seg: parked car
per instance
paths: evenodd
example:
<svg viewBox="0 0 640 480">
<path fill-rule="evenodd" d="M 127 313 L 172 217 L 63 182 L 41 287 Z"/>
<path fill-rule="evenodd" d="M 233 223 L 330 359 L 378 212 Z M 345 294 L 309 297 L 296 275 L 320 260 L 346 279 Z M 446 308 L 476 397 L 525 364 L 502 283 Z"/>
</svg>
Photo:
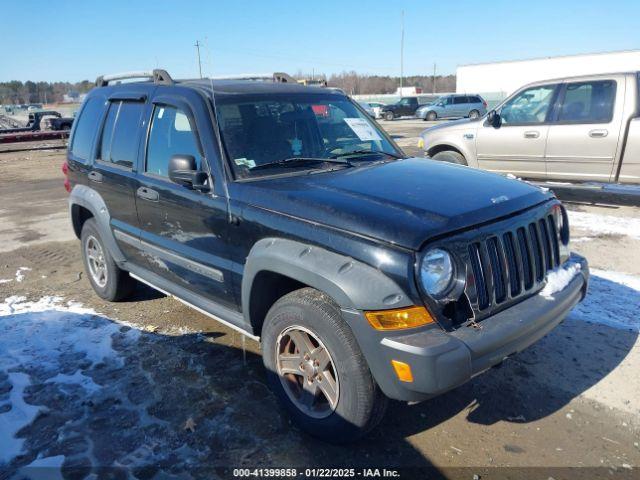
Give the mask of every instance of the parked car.
<svg viewBox="0 0 640 480">
<path fill-rule="evenodd" d="M 462 94 L 453 94 L 440 97 L 435 102 L 419 107 L 416 112 L 416 116 L 424 120 L 433 121 L 440 118 L 454 118 L 467 117 L 471 119 L 475 119 L 487 113 L 487 103 L 480 95 Z"/>
<path fill-rule="evenodd" d="M 87 278 L 99 297 L 112 301 L 126 299 L 138 279 L 260 342 L 269 386 L 301 429 L 332 442 L 346 442 L 362 436 L 381 420 L 388 398 L 409 402 L 421 401 L 450 390 L 538 340 L 558 324 L 585 295 L 589 275 L 586 260 L 569 252 L 569 229 L 566 212 L 552 193 L 524 182 L 440 162 L 406 158 L 390 137 L 342 93 L 294 84 L 244 81 L 173 80 L 165 70 L 147 72 L 153 81 L 108 84 L 128 77 L 117 75 L 99 78 L 84 102 L 72 132 L 65 170 L 72 226 L 79 240 Z"/>
<path fill-rule="evenodd" d="M 390 121 L 396 118 L 404 116 L 413 116 L 420 105 L 419 98 L 414 96 L 412 97 L 402 97 L 397 103 L 381 106 L 381 114 L 383 119 Z"/>
<path fill-rule="evenodd" d="M 378 102 L 368 102 L 369 105 L 372 109 L 374 113 L 374 118 L 378 119 L 383 117 L 382 116 L 382 108 L 387 105 L 386 104 Z"/>
<path fill-rule="evenodd" d="M 366 102 L 358 102 L 358 103 L 365 111 L 365 112 L 373 118 L 375 118 L 375 114 L 371 106 Z"/>
<path fill-rule="evenodd" d="M 572 181 L 640 183 L 640 102 L 638 73 L 618 73 L 564 78 L 533 83 L 521 88 L 480 120 L 453 122 L 433 127 L 422 132 L 420 142 L 427 155 L 434 159 L 463 164 L 495 172 L 510 173 L 525 178 Z"/>
</svg>

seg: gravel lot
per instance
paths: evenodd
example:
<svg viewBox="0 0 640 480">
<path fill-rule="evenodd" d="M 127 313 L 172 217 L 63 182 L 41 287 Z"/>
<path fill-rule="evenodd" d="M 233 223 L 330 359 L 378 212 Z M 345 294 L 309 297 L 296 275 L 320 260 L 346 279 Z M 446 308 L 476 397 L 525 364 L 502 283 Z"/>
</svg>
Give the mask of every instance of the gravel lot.
<svg viewBox="0 0 640 480">
<path fill-rule="evenodd" d="M 0 154 L 0 424 L 0 479 L 18 472 L 28 476 L 46 472 L 47 478 L 82 478 L 91 473 L 113 477 L 162 478 L 209 478 L 229 476 L 224 467 L 344 466 L 421 467 L 455 478 L 495 478 L 506 471 L 514 478 L 567 478 L 558 472 L 572 472 L 585 478 L 636 478 L 640 459 L 640 343 L 638 339 L 640 311 L 640 209 L 569 205 L 574 249 L 587 256 L 595 273 L 588 297 L 561 326 L 528 350 L 448 394 L 417 405 L 392 404 L 382 426 L 356 445 L 337 447 L 315 441 L 293 428 L 266 388 L 258 344 L 167 297 L 141 286 L 132 300 L 117 304 L 107 304 L 94 295 L 82 271 L 79 245 L 69 224 L 60 168 L 64 158 L 63 151 L 41 150 Z M 417 154 L 417 135 L 428 123 L 414 120 L 381 122 L 408 153 Z M 579 471 L 528 469 L 526 467 L 583 467 Z M 500 465 L 524 470 L 495 470 Z"/>
</svg>

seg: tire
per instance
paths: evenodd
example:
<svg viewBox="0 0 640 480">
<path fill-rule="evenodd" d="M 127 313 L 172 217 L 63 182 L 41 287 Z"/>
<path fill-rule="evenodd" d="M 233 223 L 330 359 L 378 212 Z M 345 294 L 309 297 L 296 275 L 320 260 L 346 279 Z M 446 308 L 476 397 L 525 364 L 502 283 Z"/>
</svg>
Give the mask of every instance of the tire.
<svg viewBox="0 0 640 480">
<path fill-rule="evenodd" d="M 358 439 L 373 429 L 383 418 L 388 401 L 375 382 L 352 332 L 341 316 L 339 307 L 326 295 L 312 288 L 304 288 L 285 295 L 274 304 L 267 314 L 262 331 L 262 341 L 263 359 L 270 387 L 299 428 L 311 435 L 332 443 L 346 443 Z M 331 395 L 336 400 L 333 405 L 328 400 Z M 328 367 L 317 366 L 316 360 Z M 306 350 L 312 354 L 305 357 Z M 335 393 L 328 396 L 326 391 Z"/>
<path fill-rule="evenodd" d="M 461 165 L 467 165 L 466 160 L 463 155 L 457 152 L 449 150 L 445 150 L 447 151 L 442 151 L 437 153 L 431 157 L 434 160 L 442 161 L 450 163 L 453 163 Z"/>
<path fill-rule="evenodd" d="M 81 235 L 82 256 L 86 275 L 98 296 L 107 301 L 119 301 L 130 295 L 135 287 L 135 281 L 128 273 L 117 266 L 113 258 L 104 244 L 97 227 L 95 219 L 90 218 L 83 224 Z"/>
<path fill-rule="evenodd" d="M 474 109 L 470 111 L 468 117 L 471 119 L 475 119 L 479 118 L 480 114 L 479 111 Z"/>
<path fill-rule="evenodd" d="M 431 111 L 429 112 L 428 112 L 425 118 L 425 121 L 434 121 L 437 119 L 437 115 L 436 112 Z"/>
<path fill-rule="evenodd" d="M 389 112 L 384 112 L 384 118 L 385 120 L 390 121 L 394 120 L 394 116 L 393 112 L 387 111 Z"/>
</svg>

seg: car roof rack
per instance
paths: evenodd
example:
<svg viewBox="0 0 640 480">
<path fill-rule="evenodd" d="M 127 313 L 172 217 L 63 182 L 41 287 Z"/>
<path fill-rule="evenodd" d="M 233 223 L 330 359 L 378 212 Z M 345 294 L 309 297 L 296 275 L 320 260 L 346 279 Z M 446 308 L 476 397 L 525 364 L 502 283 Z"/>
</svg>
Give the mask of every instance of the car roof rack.
<svg viewBox="0 0 640 480">
<path fill-rule="evenodd" d="M 242 74 L 237 74 L 222 76 L 217 76 L 211 78 L 214 80 L 243 80 L 266 81 L 271 81 L 277 83 L 298 83 L 295 79 L 286 73 L 282 72 L 276 72 L 272 73 L 260 73 L 254 74 L 250 73 Z"/>
<path fill-rule="evenodd" d="M 141 78 L 152 79 L 155 84 L 171 85 L 175 83 L 167 71 L 162 69 L 152 69 L 154 70 L 128 72 L 113 74 L 99 76 L 96 80 L 96 86 L 99 87 L 107 86 L 109 82 L 130 79 L 136 79 Z"/>
</svg>

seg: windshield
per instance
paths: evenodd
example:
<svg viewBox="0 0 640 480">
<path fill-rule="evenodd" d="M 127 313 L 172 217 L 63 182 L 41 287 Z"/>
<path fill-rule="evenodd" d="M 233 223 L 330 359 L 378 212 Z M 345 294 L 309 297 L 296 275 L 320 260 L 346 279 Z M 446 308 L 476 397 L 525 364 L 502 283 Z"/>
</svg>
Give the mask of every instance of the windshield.
<svg viewBox="0 0 640 480">
<path fill-rule="evenodd" d="M 328 160 L 338 158 L 343 155 L 349 156 L 350 163 L 342 162 L 342 166 L 352 165 L 351 161 L 372 161 L 401 155 L 387 139 L 386 135 L 344 96 L 325 94 L 262 94 L 258 95 L 226 96 L 216 97 L 216 108 L 223 140 L 237 178 L 281 174 L 289 170 L 337 168 L 337 162 Z M 292 159 L 313 160 L 324 159 L 328 161 L 286 161 Z"/>
</svg>

